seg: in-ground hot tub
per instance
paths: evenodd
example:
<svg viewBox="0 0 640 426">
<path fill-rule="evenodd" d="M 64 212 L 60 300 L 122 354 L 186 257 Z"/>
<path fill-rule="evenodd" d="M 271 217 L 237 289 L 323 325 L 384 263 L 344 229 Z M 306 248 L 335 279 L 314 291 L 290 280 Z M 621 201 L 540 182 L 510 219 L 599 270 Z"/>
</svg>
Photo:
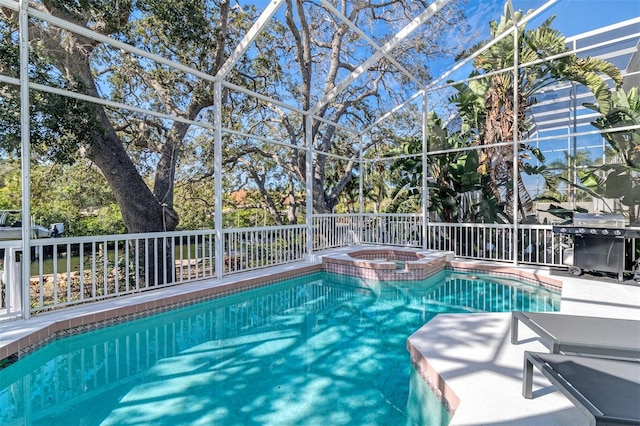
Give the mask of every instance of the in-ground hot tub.
<svg viewBox="0 0 640 426">
<path fill-rule="evenodd" d="M 453 253 L 449 252 L 403 248 L 364 248 L 347 253 L 323 256 L 322 260 L 325 271 L 383 281 L 412 280 L 421 280 L 443 269 L 447 260 L 453 259 Z"/>
</svg>

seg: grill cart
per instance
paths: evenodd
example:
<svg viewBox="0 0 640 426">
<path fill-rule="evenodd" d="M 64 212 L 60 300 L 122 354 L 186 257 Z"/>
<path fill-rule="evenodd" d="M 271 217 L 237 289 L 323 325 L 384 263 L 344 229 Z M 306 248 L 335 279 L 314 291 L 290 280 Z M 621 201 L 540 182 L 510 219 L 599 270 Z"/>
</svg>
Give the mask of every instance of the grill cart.
<svg viewBox="0 0 640 426">
<path fill-rule="evenodd" d="M 638 237 L 640 233 L 626 227 L 626 218 L 621 215 L 610 215 L 591 213 L 574 213 L 572 224 L 558 225 L 553 227 L 553 232 L 573 236 L 573 249 L 565 250 L 563 259 L 563 263 L 570 266 L 569 270 L 572 275 L 579 276 L 584 271 L 596 271 L 617 274 L 619 280 L 623 281 L 625 254 L 625 239 Z"/>
</svg>

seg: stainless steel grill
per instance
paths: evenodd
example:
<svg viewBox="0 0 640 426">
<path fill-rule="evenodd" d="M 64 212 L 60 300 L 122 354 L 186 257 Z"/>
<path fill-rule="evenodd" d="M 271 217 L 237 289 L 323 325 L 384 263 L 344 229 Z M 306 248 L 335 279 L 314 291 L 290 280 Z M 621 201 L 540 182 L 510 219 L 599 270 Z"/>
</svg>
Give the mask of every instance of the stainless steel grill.
<svg viewBox="0 0 640 426">
<path fill-rule="evenodd" d="M 619 280 L 623 281 L 625 254 L 625 239 L 638 237 L 639 233 L 626 227 L 626 218 L 621 215 L 610 215 L 590 213 L 575 213 L 572 224 L 554 226 L 552 232 L 573 235 L 573 249 L 565 250 L 563 263 L 570 266 L 569 271 L 574 275 L 579 276 L 585 271 L 593 271 L 613 273 L 617 274 Z"/>
</svg>

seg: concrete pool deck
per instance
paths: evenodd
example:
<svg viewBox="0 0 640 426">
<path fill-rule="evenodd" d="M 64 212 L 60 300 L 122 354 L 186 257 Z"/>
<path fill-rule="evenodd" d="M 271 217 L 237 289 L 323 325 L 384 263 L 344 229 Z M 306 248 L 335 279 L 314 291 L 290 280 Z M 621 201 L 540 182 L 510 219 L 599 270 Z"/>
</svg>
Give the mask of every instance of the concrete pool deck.
<svg viewBox="0 0 640 426">
<path fill-rule="evenodd" d="M 411 335 L 411 342 L 459 401 L 456 411 L 451 421 L 452 425 L 567 425 L 585 424 L 586 419 L 570 401 L 554 388 L 536 371 L 534 383 L 534 399 L 528 400 L 521 396 L 523 354 L 525 350 L 548 351 L 525 325 L 520 328 L 520 345 L 510 345 L 510 313 L 478 313 L 474 314 L 441 314 Z M 218 281 L 201 281 L 38 315 L 27 321 L 21 320 L 0 322 L 0 360 L 31 345 L 48 341 L 45 337 L 69 328 L 80 327 L 87 323 L 136 314 L 146 310 L 160 309 L 187 301 L 210 296 L 224 288 L 231 291 L 280 278 L 308 273 L 321 268 L 322 256 L 328 253 L 315 254 L 309 261 L 228 276 Z M 473 270 L 484 268 L 517 271 L 524 277 L 545 277 L 551 282 L 562 282 L 561 312 L 571 314 L 640 319 L 640 285 L 633 282 L 620 283 L 616 281 L 588 276 L 576 278 L 561 272 L 550 271 L 546 268 L 514 267 L 512 265 L 469 261 L 464 260 L 456 265 Z M 363 247 L 350 247 L 331 251 L 332 255 Z"/>
<path fill-rule="evenodd" d="M 510 344 L 510 313 L 481 313 L 461 316 L 457 314 L 440 314 L 420 329 L 410 337 L 411 343 L 426 359 L 430 367 L 446 384 L 447 391 L 455 394 L 453 398 L 459 398 L 459 404 L 450 424 L 470 426 L 477 425 L 574 425 L 587 424 L 587 418 L 538 371 L 534 369 L 534 398 L 529 400 L 521 396 L 524 350 L 548 352 L 537 336 L 524 325 L 519 328 L 519 345 Z M 552 277 L 563 281 L 560 312 L 568 314 L 597 316 L 630 319 L 640 319 L 640 285 L 632 281 L 620 282 L 586 275 L 578 278 L 557 274 Z M 542 275 L 551 275 L 547 269 L 521 268 Z"/>
</svg>

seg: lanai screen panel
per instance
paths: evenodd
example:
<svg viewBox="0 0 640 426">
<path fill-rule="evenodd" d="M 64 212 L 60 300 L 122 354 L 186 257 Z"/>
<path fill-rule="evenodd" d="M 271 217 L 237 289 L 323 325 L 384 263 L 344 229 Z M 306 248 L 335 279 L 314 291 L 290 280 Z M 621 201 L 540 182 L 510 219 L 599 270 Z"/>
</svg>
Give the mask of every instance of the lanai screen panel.
<svg viewBox="0 0 640 426">
<path fill-rule="evenodd" d="M 600 116 L 598 112 L 584 106 L 597 104 L 595 97 L 587 87 L 581 84 L 564 82 L 549 86 L 535 96 L 535 102 L 526 114 L 532 124 L 530 136 L 534 144 L 542 150 L 547 164 L 553 164 L 552 169 L 559 170 L 561 165 L 571 170 L 563 173 L 571 182 L 577 182 L 577 172 L 594 165 L 620 161 L 607 142 L 597 134 L 598 130 L 592 123 Z M 567 38 L 566 43 L 580 58 L 594 57 L 608 61 L 620 69 L 623 79 L 622 87 L 627 91 L 637 85 L 640 69 L 638 65 L 639 60 L 638 45 L 640 38 L 640 18 L 636 16 L 623 22 Z M 560 188 L 568 200 L 580 202 L 591 200 L 586 193 L 566 184 L 561 184 Z M 528 180 L 535 189 L 536 194 L 544 194 L 544 180 L 537 176 Z M 608 80 L 609 87 L 613 87 L 613 82 Z"/>
<path fill-rule="evenodd" d="M 518 101 L 528 105 L 525 112 L 525 121 L 520 126 L 518 152 L 521 183 L 518 192 L 523 188 L 534 198 L 543 195 L 545 188 L 545 175 L 531 170 L 544 164 L 559 170 L 573 167 L 573 171 L 563 172 L 565 179 L 574 180 L 579 168 L 614 160 L 608 153 L 609 148 L 605 140 L 596 134 L 598 129 L 591 124 L 599 115 L 596 111 L 585 107 L 584 103 L 595 103 L 595 97 L 584 85 L 565 81 L 553 84 L 546 83 L 528 94 L 527 99 Z M 596 23 L 597 19 L 583 20 L 576 24 L 576 17 L 584 15 L 588 3 L 592 3 L 589 12 L 596 17 L 600 18 L 594 9 L 604 10 L 602 2 L 579 2 L 568 0 L 555 3 L 545 10 L 534 12 L 534 17 L 527 24 L 527 28 L 536 28 L 553 15 L 558 14 L 552 25 L 566 35 L 566 45 L 581 59 L 588 55 L 609 61 L 620 69 L 624 79 L 624 87 L 629 89 L 637 75 L 639 5 L 622 2 L 615 2 L 624 8 L 625 14 L 602 13 L 603 23 Z M 459 99 L 444 96 L 452 88 L 444 86 L 444 78 L 436 89 L 429 93 L 429 109 L 433 109 L 441 118 L 447 110 L 454 112 L 447 122 L 448 131 L 459 131 L 463 129 L 460 125 L 462 111 L 455 107 Z M 446 80 L 457 80 L 460 84 L 455 87 L 473 86 L 473 79 L 468 80 L 470 64 L 454 66 L 446 75 Z M 513 1 L 515 9 L 533 9 L 543 6 L 543 2 L 527 1 Z M 508 197 L 516 191 L 512 183 L 505 181 L 500 193 Z M 534 68 L 536 64 L 524 64 L 518 70 L 520 78 Z M 513 139 L 504 135 L 501 148 L 494 150 L 505 152 L 511 148 L 506 142 Z M 437 101 L 447 98 L 450 102 L 448 108 Z M 569 191 L 567 184 L 561 184 L 565 192 Z M 540 58 L 544 58 L 545 51 L 538 51 Z M 488 10 L 492 8 L 491 2 L 485 2 Z M 437 159 L 444 154 L 436 153 L 432 155 Z M 527 199 L 521 199 L 519 205 L 525 205 Z M 540 160 L 540 153 L 544 154 L 546 160 Z M 602 29 L 597 29 L 606 23 L 610 25 Z M 506 207 L 509 203 L 509 199 L 503 199 Z M 511 207 L 504 211 L 510 216 Z M 499 13 L 491 19 L 499 20 Z M 513 65 L 507 62 L 502 65 L 506 67 Z M 525 85 L 519 90 L 526 90 Z M 616 7 L 612 4 L 606 7 Z"/>
</svg>

